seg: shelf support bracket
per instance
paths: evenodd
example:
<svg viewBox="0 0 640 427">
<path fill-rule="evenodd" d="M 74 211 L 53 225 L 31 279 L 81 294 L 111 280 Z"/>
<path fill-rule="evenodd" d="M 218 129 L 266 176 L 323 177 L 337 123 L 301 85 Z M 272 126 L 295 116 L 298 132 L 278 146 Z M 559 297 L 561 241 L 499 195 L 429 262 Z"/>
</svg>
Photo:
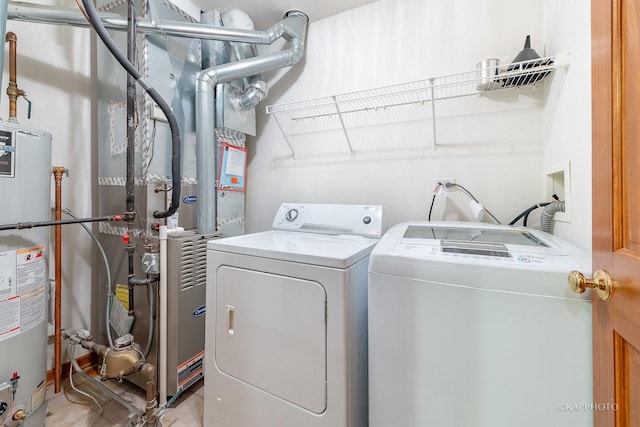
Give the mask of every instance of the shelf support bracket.
<svg viewBox="0 0 640 427">
<path fill-rule="evenodd" d="M 349 151 L 349 153 L 353 158 L 354 154 L 350 140 L 340 109 L 339 105 L 337 101 L 336 96 L 331 96 L 332 99 L 334 103 L 343 132 L 344 133 L 347 144 Z"/>
<path fill-rule="evenodd" d="M 277 125 L 281 132 L 284 137 L 286 143 L 291 153 L 291 156 L 295 159 L 296 157 L 295 152 L 291 143 L 290 142 L 286 132 L 284 130 L 277 115 L 274 115 L 275 120 Z"/>
<path fill-rule="evenodd" d="M 436 121 L 435 104 L 436 97 L 435 96 L 435 90 L 434 85 L 435 77 L 431 77 L 429 80 L 431 93 L 432 115 L 432 119 L 433 141 L 433 150 L 437 150 L 438 147 L 437 142 Z"/>
</svg>

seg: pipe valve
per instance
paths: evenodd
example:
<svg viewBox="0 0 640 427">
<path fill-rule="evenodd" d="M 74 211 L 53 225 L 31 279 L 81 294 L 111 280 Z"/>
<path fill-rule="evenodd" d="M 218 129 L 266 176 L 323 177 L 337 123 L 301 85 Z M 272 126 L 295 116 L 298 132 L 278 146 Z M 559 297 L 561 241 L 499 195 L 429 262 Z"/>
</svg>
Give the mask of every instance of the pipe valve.
<svg viewBox="0 0 640 427">
<path fill-rule="evenodd" d="M 9 73 L 9 83 L 6 92 L 9 98 L 9 116 L 8 121 L 13 122 L 17 122 L 17 99 L 22 95 L 28 103 L 28 117 L 30 120 L 31 114 L 31 101 L 26 96 L 24 90 L 19 89 L 17 83 L 17 67 L 16 63 L 17 51 L 17 35 L 13 32 L 6 32 L 5 41 L 9 43 L 9 58 L 10 62 Z"/>
</svg>

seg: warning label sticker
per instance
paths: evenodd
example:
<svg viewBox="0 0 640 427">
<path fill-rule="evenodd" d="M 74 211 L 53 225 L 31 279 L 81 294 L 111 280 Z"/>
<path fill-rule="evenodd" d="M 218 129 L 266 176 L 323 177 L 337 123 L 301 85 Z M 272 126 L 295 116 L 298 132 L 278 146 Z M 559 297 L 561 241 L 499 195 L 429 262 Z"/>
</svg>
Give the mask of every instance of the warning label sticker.
<svg viewBox="0 0 640 427">
<path fill-rule="evenodd" d="M 0 300 L 0 341 L 10 337 L 16 335 L 20 332 L 20 297 L 15 296 L 4 300 Z"/>
<path fill-rule="evenodd" d="M 46 285 L 47 281 L 45 251 L 47 245 L 40 245 L 35 247 L 3 252 L 0 253 L 0 341 L 27 331 L 42 322 L 46 317 Z"/>
<path fill-rule="evenodd" d="M 178 389 L 185 389 L 198 380 L 203 377 L 204 371 L 204 351 L 202 351 L 181 364 L 177 367 L 177 385 Z"/>
</svg>

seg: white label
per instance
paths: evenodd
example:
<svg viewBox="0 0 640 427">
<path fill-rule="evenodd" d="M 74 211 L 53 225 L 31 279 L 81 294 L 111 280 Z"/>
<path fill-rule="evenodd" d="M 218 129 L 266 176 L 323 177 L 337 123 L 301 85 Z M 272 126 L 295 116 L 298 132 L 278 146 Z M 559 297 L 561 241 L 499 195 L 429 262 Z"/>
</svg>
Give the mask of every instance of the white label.
<svg viewBox="0 0 640 427">
<path fill-rule="evenodd" d="M 27 331 L 46 319 L 46 294 L 47 276 L 45 251 L 46 245 L 39 246 L 0 253 L 0 341 Z"/>
<path fill-rule="evenodd" d="M 20 333 L 20 297 L 14 296 L 5 300 L 0 300 L 0 341 Z"/>
<path fill-rule="evenodd" d="M 15 251 L 0 252 L 0 299 L 8 298 L 16 295 L 16 291 L 15 286 L 16 286 L 15 273 Z"/>
</svg>

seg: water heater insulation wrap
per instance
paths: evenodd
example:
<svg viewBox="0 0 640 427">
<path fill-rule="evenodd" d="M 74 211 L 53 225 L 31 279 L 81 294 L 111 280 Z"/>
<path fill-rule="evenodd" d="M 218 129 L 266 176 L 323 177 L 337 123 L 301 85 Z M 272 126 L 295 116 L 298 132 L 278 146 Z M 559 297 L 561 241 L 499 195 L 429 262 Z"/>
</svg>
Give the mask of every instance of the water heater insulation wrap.
<svg viewBox="0 0 640 427">
<path fill-rule="evenodd" d="M 10 406 L 0 420 L 5 416 L 10 416 L 18 409 L 23 409 L 28 416 L 24 422 L 25 427 L 45 426 L 46 404 L 47 307 L 49 276 L 48 271 L 49 228 L 43 227 L 29 229 L 0 231 L 0 386 L 8 382 L 16 372 L 19 377 L 14 402 L 5 402 Z M 47 221 L 51 219 L 50 201 L 51 185 L 51 134 L 8 123 L 0 123 L 0 194 L 3 200 L 2 224 L 25 222 Z"/>
</svg>

